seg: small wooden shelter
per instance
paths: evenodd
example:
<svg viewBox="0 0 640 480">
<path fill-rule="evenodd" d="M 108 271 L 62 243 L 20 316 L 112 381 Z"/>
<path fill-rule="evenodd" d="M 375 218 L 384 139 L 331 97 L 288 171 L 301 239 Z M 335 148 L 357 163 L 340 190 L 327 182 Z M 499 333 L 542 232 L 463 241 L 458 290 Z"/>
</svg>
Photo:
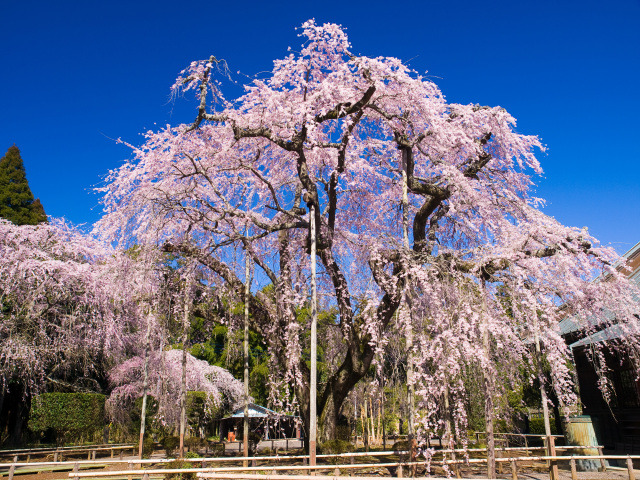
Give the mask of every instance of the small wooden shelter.
<svg viewBox="0 0 640 480">
<path fill-rule="evenodd" d="M 291 415 L 282 414 L 262 406 L 250 402 L 249 407 L 249 431 L 259 435 L 261 439 L 265 440 L 272 439 L 301 438 L 301 422 L 300 417 Z M 234 411 L 233 414 L 220 420 L 219 429 L 220 439 L 227 439 L 229 432 L 235 432 L 236 439 L 240 439 L 243 431 L 244 413 L 244 406 Z"/>
</svg>

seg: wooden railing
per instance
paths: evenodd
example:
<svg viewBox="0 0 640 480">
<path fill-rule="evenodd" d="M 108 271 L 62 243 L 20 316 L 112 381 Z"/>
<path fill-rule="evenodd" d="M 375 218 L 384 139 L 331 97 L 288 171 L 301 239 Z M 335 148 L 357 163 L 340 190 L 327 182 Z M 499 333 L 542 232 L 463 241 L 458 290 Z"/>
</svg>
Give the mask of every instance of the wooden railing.
<svg viewBox="0 0 640 480">
<path fill-rule="evenodd" d="M 51 448 L 47 447 L 43 448 L 15 449 L 11 450 L 0 450 L 0 458 L 5 457 L 13 457 L 13 463 L 16 463 L 20 457 L 26 457 L 26 462 L 29 463 L 32 456 L 41 456 L 52 455 L 55 463 L 65 455 L 76 454 L 87 454 L 89 459 L 95 459 L 98 451 L 110 451 L 112 458 L 115 451 L 119 451 L 121 458 L 124 451 L 131 449 L 133 454 L 136 454 L 134 444 L 120 444 L 116 445 L 110 444 L 102 444 L 100 445 L 75 446 Z"/>
<path fill-rule="evenodd" d="M 72 471 L 68 474 L 71 479 L 126 477 L 130 479 L 148 479 L 149 475 L 162 476 L 172 473 L 197 473 L 204 478 L 270 480 L 286 479 L 291 480 L 322 480 L 322 475 L 310 475 L 315 472 L 332 471 L 331 479 L 343 472 L 352 472 L 358 469 L 384 468 L 397 473 L 398 477 L 415 475 L 417 467 L 425 467 L 425 461 L 401 461 L 373 463 L 356 463 L 356 459 L 360 457 L 372 458 L 399 455 L 409 458 L 409 451 L 387 451 L 385 452 L 359 452 L 317 455 L 318 459 L 338 458 L 351 462 L 337 465 L 323 464 L 309 467 L 306 455 L 239 457 L 206 457 L 183 460 L 200 466 L 194 468 L 180 469 L 158 468 L 176 459 L 128 459 L 80 460 L 65 462 L 24 462 L 0 463 L 0 469 L 9 471 L 8 480 L 12 480 L 17 469 L 24 467 L 32 469 L 42 466 L 43 470 L 50 466 L 55 466 L 57 470 L 67 468 Z M 546 462 L 557 466 L 558 462 L 568 462 L 573 479 L 577 479 L 576 462 L 583 460 L 599 460 L 602 470 L 609 468 L 604 460 L 626 460 L 629 479 L 636 480 L 633 468 L 633 460 L 640 460 L 640 455 L 535 455 L 533 451 L 542 449 L 546 447 L 504 447 L 495 450 L 505 455 L 496 457 L 496 462 L 500 467 L 510 465 L 512 479 L 518 479 L 518 470 L 523 468 L 525 464 L 533 462 Z M 453 469 L 465 466 L 486 464 L 487 458 L 450 458 L 451 453 L 482 454 L 488 450 L 481 448 L 469 449 L 437 450 L 431 460 L 433 465 L 446 466 Z M 556 449 L 568 453 L 573 450 L 588 449 L 597 449 L 601 451 L 601 446 L 564 446 Z M 121 465 L 127 469 L 105 471 L 80 471 L 106 465 Z M 251 461 L 251 466 L 215 466 L 215 464 L 241 462 L 246 460 Z M 281 475 L 285 471 L 298 471 L 303 475 Z M 270 471 L 269 476 L 258 472 Z M 295 462 L 301 461 L 302 465 L 291 465 Z M 266 462 L 267 465 L 257 465 L 257 462 Z M 520 453 L 525 453 L 518 456 L 507 456 Z M 378 480 L 386 477 L 376 476 Z M 553 477 L 553 469 L 549 475 Z"/>
<path fill-rule="evenodd" d="M 350 472 L 356 469 L 365 469 L 390 467 L 398 469 L 398 476 L 402 478 L 402 468 L 411 468 L 425 465 L 424 461 L 418 462 L 402 462 L 326 465 L 284 465 L 245 467 L 222 467 L 167 469 L 133 469 L 112 471 L 90 472 L 69 472 L 69 477 L 73 479 L 92 478 L 127 477 L 131 479 L 149 480 L 150 476 L 166 475 L 176 473 L 197 473 L 199 478 L 234 480 L 244 479 L 253 480 L 333 480 L 343 472 Z M 518 480 L 518 463 L 537 461 L 569 461 L 572 479 L 577 480 L 576 461 L 581 460 L 626 460 L 628 475 L 630 480 L 636 479 L 633 467 L 633 460 L 640 460 L 640 455 L 584 455 L 578 456 L 540 456 L 508 457 L 496 458 L 496 463 L 509 463 L 511 467 L 512 479 Z M 443 460 L 438 463 L 452 466 L 463 464 L 470 465 L 487 463 L 486 457 L 454 460 Z M 397 478 L 380 476 L 370 477 L 359 477 L 358 480 L 381 480 Z M 309 472 L 309 474 L 285 475 L 278 474 L 279 471 L 296 471 Z M 333 471 L 333 475 L 314 475 L 310 474 L 323 471 Z M 348 457 L 354 454 L 337 454 L 328 456 Z M 440 477 L 415 477 L 435 480 Z M 270 474 L 256 472 L 270 470 Z"/>
</svg>

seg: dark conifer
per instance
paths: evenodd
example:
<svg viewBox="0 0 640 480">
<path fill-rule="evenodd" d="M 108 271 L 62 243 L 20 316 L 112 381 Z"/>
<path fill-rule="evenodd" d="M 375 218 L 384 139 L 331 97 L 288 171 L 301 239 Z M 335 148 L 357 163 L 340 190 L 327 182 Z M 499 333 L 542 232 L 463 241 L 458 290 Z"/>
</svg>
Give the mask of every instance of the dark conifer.
<svg viewBox="0 0 640 480">
<path fill-rule="evenodd" d="M 18 225 L 28 224 L 33 225 L 47 221 L 47 217 L 39 199 L 34 199 L 27 180 L 25 168 L 18 147 L 13 145 L 0 160 L 0 216 Z"/>
</svg>

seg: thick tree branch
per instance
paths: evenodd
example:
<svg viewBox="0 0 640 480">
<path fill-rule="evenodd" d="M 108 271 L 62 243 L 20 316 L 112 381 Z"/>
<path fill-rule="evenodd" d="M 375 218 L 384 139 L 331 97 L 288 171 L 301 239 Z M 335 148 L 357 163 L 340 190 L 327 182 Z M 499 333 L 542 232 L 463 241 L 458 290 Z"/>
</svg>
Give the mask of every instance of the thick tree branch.
<svg viewBox="0 0 640 480">
<path fill-rule="evenodd" d="M 225 281 L 230 288 L 238 295 L 238 298 L 243 298 L 244 292 L 244 284 L 235 274 L 229 266 L 211 255 L 204 253 L 198 248 L 192 245 L 184 244 L 173 244 L 167 241 L 162 248 L 163 251 L 169 253 L 177 253 L 196 260 L 216 274 Z M 250 301 L 250 309 L 251 315 L 260 331 L 264 325 L 268 325 L 271 319 L 268 306 L 263 303 L 266 299 L 265 297 L 260 300 L 252 295 Z"/>
<path fill-rule="evenodd" d="M 338 152 L 338 159 L 336 168 L 332 173 L 329 181 L 328 190 L 328 227 L 330 231 L 330 239 L 332 240 L 335 227 L 335 219 L 337 207 L 337 188 L 339 175 L 343 173 L 345 168 L 346 154 L 346 150 L 352 133 L 356 126 L 360 121 L 363 115 L 363 110 L 359 110 L 343 135 Z"/>
<path fill-rule="evenodd" d="M 376 86 L 371 85 L 365 92 L 362 98 L 352 105 L 350 102 L 341 103 L 337 104 L 333 109 L 322 115 L 318 115 L 313 119 L 317 123 L 321 123 L 328 120 L 333 120 L 345 117 L 358 111 L 368 104 L 376 90 Z"/>
</svg>

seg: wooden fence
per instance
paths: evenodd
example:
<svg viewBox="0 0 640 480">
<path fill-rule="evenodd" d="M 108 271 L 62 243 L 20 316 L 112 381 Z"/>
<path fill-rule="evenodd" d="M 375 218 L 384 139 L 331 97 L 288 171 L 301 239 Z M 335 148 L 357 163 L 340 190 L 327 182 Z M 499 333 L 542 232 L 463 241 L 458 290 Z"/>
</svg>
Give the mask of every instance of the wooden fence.
<svg viewBox="0 0 640 480">
<path fill-rule="evenodd" d="M 176 459 L 126 459 L 80 460 L 64 462 L 22 462 L 0 463 L 0 469 L 8 472 L 8 480 L 12 480 L 19 469 L 28 467 L 32 470 L 40 465 L 44 469 L 51 466 L 70 470 L 69 477 L 73 479 L 126 477 L 130 479 L 149 479 L 149 475 L 162 476 L 172 473 L 197 473 L 204 478 L 267 480 L 323 480 L 323 475 L 311 475 L 327 471 L 334 473 L 326 479 L 336 477 L 343 473 L 366 469 L 383 468 L 396 473 L 398 477 L 415 476 L 417 467 L 425 467 L 425 461 L 406 461 L 410 455 L 407 451 L 388 451 L 384 452 L 357 452 L 338 454 L 324 454 L 316 456 L 319 461 L 337 457 L 343 461 L 339 465 L 326 464 L 309 466 L 307 455 L 239 457 L 207 457 L 184 460 L 193 464 L 199 464 L 199 468 L 179 469 L 157 468 Z M 640 455 L 536 455 L 535 451 L 542 451 L 546 447 L 497 447 L 496 463 L 501 467 L 510 465 L 512 479 L 516 480 L 524 465 L 533 462 L 547 462 L 551 466 L 557 466 L 558 462 L 568 462 L 573 479 L 577 479 L 576 461 L 584 460 L 599 460 L 602 470 L 609 468 L 604 460 L 626 460 L 628 476 L 630 480 L 636 479 L 632 460 L 640 460 Z M 482 448 L 437 450 L 432 458 L 433 465 L 446 466 L 456 471 L 461 466 L 477 465 L 481 466 L 487 462 L 486 458 L 471 458 L 465 455 L 484 454 L 487 450 Z M 602 453 L 602 446 L 564 446 L 556 449 L 568 453 L 575 450 L 596 449 Z M 107 465 L 123 465 L 123 469 L 107 471 L 80 471 L 89 468 L 94 468 Z M 394 456 L 400 455 L 400 461 L 370 463 L 371 458 Z M 214 466 L 219 463 L 233 463 L 251 460 L 251 466 Z M 301 472 L 301 475 L 281 475 L 285 471 Z M 355 463 L 359 457 L 366 457 L 366 463 Z M 454 458 L 455 453 L 465 454 L 464 458 Z M 84 447 L 84 451 L 101 447 Z M 132 448 L 128 445 L 121 445 L 117 448 Z M 77 448 L 69 448 L 65 451 L 80 450 Z M 303 465 L 292 465 L 299 460 Z M 555 475 L 550 468 L 550 479 Z M 378 476 L 377 479 L 394 478 Z M 259 461 L 268 465 L 257 465 Z M 260 473 L 267 471 L 271 474 Z"/>
<path fill-rule="evenodd" d="M 51 448 L 46 447 L 42 448 L 18 449 L 8 450 L 0 450 L 0 458 L 13 457 L 13 463 L 17 463 L 20 457 L 26 457 L 26 462 L 30 463 L 32 455 L 38 457 L 52 455 L 54 463 L 62 459 L 64 455 L 77 454 L 87 454 L 89 459 L 95 459 L 97 452 L 105 451 L 109 451 L 113 458 L 114 452 L 118 451 L 121 459 L 124 451 L 131 449 L 133 455 L 137 454 L 134 444 L 120 444 L 116 445 L 110 444 L 102 444 L 100 445 L 75 446 Z"/>
<path fill-rule="evenodd" d="M 386 476 L 365 477 L 358 477 L 359 480 L 382 480 L 403 477 L 403 468 L 411 469 L 414 478 L 421 478 L 435 480 L 440 477 L 415 477 L 414 467 L 425 466 L 425 461 L 418 462 L 400 462 L 326 465 L 283 465 L 244 467 L 216 467 L 169 469 L 132 469 L 115 471 L 83 472 L 76 471 L 69 473 L 69 477 L 75 480 L 79 480 L 83 478 L 94 478 L 125 477 L 133 479 L 149 480 L 150 476 L 162 476 L 175 473 L 196 473 L 199 478 L 234 480 L 244 479 L 253 480 L 340 480 L 340 476 L 343 471 L 350 473 L 358 469 L 385 468 L 396 468 L 398 473 L 397 477 Z M 496 458 L 496 463 L 510 463 L 512 480 L 518 480 L 518 462 L 545 461 L 556 462 L 569 460 L 572 480 L 578 480 L 576 465 L 577 460 L 626 460 L 629 480 L 636 480 L 635 472 L 633 468 L 633 460 L 640 460 L 640 455 L 573 455 L 569 456 L 541 456 L 507 457 Z M 438 463 L 452 466 L 477 464 L 481 465 L 487 462 L 487 458 L 466 458 L 468 459 L 450 460 L 444 459 Z M 277 471 L 309 471 L 308 475 L 279 475 Z M 316 475 L 314 473 L 328 470 L 333 471 L 333 475 Z M 349 457 L 353 454 L 338 454 L 326 456 L 341 457 Z M 269 469 L 270 474 L 258 473 Z M 238 461 L 245 460 L 253 457 L 235 459 Z M 189 459 L 189 461 L 196 461 L 200 459 Z"/>
</svg>

